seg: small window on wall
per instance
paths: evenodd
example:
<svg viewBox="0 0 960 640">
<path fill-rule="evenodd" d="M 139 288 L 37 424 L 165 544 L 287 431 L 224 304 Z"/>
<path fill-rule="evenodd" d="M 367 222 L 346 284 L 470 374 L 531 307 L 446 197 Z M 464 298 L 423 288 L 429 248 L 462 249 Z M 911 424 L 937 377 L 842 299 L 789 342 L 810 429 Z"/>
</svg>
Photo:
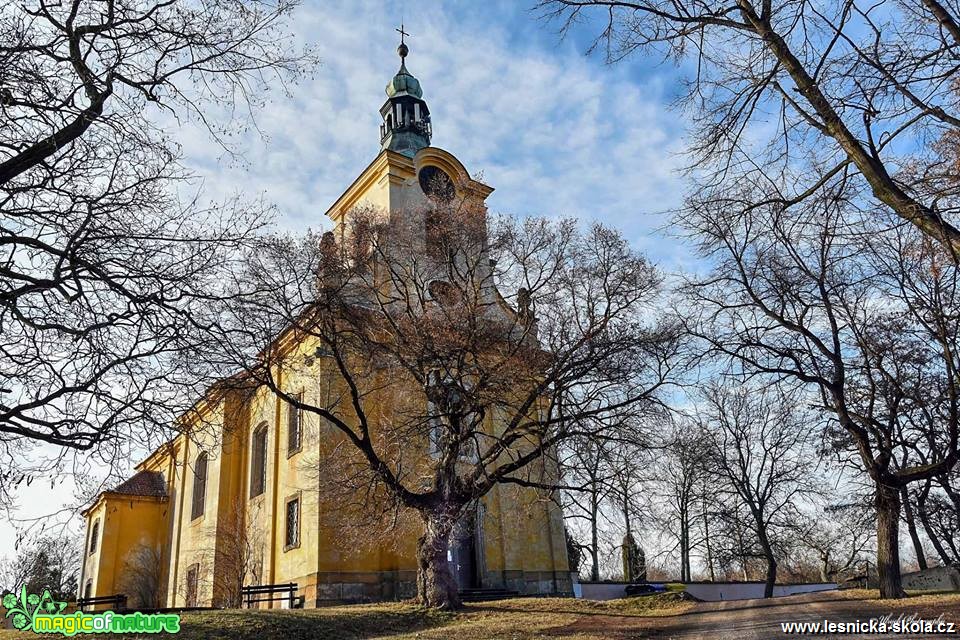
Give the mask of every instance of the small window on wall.
<svg viewBox="0 0 960 640">
<path fill-rule="evenodd" d="M 185 607 L 198 607 L 198 601 L 199 564 L 193 564 L 188 568 L 186 576 L 185 595 Z"/>
<path fill-rule="evenodd" d="M 300 541 L 300 495 L 287 499 L 286 506 L 286 518 L 285 545 L 284 550 L 299 547 Z"/>
<path fill-rule="evenodd" d="M 264 493 L 266 484 L 266 460 L 267 438 L 267 426 L 265 422 L 255 429 L 252 439 L 251 448 L 250 493 L 251 498 L 258 496 Z"/>
<path fill-rule="evenodd" d="M 99 520 L 95 520 L 93 524 L 91 531 L 89 547 L 89 554 L 93 555 L 92 554 L 96 552 L 98 544 L 99 533 L 99 529 L 100 525 Z"/>
<path fill-rule="evenodd" d="M 88 598 L 92 597 L 92 579 L 87 579 L 84 589 L 84 598 Z"/>
<path fill-rule="evenodd" d="M 207 474 L 207 462 L 208 458 L 206 453 L 201 453 L 196 460 L 194 468 L 194 478 L 192 504 L 191 516 L 191 520 L 195 520 L 204 514 L 205 502 L 205 490 Z"/>
<path fill-rule="evenodd" d="M 293 404 L 288 404 L 288 458 L 302 449 L 303 426 L 303 412 L 301 408 Z M 303 392 L 293 395 L 294 400 L 298 403 L 303 403 Z"/>
</svg>

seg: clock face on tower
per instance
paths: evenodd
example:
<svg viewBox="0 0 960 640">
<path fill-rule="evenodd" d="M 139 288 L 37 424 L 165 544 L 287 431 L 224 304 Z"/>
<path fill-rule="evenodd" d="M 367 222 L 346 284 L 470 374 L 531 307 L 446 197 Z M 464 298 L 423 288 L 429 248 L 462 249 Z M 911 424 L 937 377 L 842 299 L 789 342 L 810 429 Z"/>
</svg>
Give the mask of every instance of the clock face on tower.
<svg viewBox="0 0 960 640">
<path fill-rule="evenodd" d="M 455 195 L 455 190 L 453 182 L 449 175 L 440 168 L 433 166 L 425 166 L 418 172 L 418 180 L 422 190 L 430 199 L 439 202 L 446 202 L 452 200 Z"/>
</svg>

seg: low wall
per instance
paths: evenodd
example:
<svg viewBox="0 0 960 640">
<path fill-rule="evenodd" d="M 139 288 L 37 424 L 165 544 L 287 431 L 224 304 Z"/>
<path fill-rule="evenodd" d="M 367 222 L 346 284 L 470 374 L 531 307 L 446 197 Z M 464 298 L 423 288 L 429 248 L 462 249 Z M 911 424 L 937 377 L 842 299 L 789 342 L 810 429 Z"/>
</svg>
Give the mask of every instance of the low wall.
<svg viewBox="0 0 960 640">
<path fill-rule="evenodd" d="M 905 590 L 915 590 L 960 591 L 960 566 L 941 566 L 902 575 L 902 583 Z"/>
<path fill-rule="evenodd" d="M 762 598 L 764 590 L 764 582 L 746 582 L 708 583 L 689 583 L 685 585 L 686 591 L 697 599 L 705 601 L 738 600 Z M 584 599 L 599 600 L 609 600 L 626 597 L 626 583 L 582 583 L 581 587 Z M 777 597 L 837 589 L 837 583 L 811 583 L 807 584 L 775 585 L 773 597 Z"/>
<path fill-rule="evenodd" d="M 625 597 L 625 583 L 591 583 L 581 582 L 580 587 L 583 599 L 594 600 L 611 600 Z"/>
</svg>

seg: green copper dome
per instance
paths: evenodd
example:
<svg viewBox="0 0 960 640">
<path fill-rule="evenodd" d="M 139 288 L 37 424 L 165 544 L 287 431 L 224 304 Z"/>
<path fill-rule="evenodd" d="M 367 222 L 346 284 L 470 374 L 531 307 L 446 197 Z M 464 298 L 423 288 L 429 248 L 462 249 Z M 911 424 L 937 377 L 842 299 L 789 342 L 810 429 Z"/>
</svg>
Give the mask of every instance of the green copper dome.
<svg viewBox="0 0 960 640">
<path fill-rule="evenodd" d="M 398 95 L 406 94 L 418 98 L 422 98 L 422 90 L 419 81 L 413 76 L 409 72 L 406 68 L 404 63 L 402 63 L 400 69 L 397 73 L 387 85 L 385 90 L 388 97 L 392 98 Z"/>
</svg>

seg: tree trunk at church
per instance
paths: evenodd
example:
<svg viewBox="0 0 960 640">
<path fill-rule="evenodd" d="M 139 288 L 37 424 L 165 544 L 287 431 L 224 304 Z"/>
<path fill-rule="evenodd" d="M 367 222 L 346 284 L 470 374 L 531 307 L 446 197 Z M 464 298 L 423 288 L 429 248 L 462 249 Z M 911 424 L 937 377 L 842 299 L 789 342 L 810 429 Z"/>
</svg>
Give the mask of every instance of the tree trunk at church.
<svg viewBox="0 0 960 640">
<path fill-rule="evenodd" d="M 448 553 L 451 534 L 455 523 L 455 519 L 435 514 L 424 515 L 425 531 L 418 541 L 417 552 L 417 601 L 421 606 L 443 609 L 454 609 L 460 607 L 459 589 L 448 564 Z"/>
<path fill-rule="evenodd" d="M 900 494 L 899 488 L 880 484 L 876 486 L 875 502 L 877 522 L 877 563 L 880 597 L 884 599 L 902 598 L 906 596 L 902 586 L 899 549 Z"/>
</svg>

